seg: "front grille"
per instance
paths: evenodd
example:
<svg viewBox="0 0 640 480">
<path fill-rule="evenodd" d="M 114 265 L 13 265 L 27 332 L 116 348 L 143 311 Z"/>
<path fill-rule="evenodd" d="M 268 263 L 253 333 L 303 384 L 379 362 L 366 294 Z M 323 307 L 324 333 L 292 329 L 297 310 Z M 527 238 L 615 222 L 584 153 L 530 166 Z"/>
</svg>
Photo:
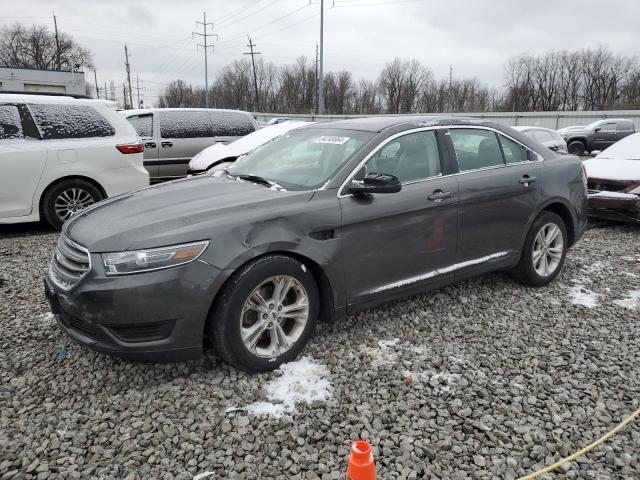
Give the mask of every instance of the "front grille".
<svg viewBox="0 0 640 480">
<path fill-rule="evenodd" d="M 628 183 L 614 183 L 606 182 L 608 183 L 600 182 L 588 182 L 588 189 L 594 191 L 602 191 L 619 192 L 623 190 L 628 187 Z"/>
<path fill-rule="evenodd" d="M 59 287 L 65 290 L 69 290 L 79 282 L 89 271 L 91 267 L 90 256 L 88 251 L 68 238 L 65 234 L 61 234 L 50 265 L 49 272 L 52 281 Z"/>
<path fill-rule="evenodd" d="M 108 329 L 122 341 L 131 343 L 160 340 L 166 338 L 171 334 L 174 324 L 174 320 L 169 320 L 160 322 L 133 324 L 109 325 Z"/>
</svg>

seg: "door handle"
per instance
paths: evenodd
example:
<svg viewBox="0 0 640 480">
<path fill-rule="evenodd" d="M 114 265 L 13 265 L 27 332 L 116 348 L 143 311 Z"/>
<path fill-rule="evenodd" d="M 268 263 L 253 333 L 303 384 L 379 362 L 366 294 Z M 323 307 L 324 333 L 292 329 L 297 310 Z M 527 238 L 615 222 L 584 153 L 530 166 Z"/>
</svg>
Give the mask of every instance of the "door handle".
<svg viewBox="0 0 640 480">
<path fill-rule="evenodd" d="M 156 148 L 157 144 L 154 142 L 147 142 L 144 144 L 145 148 Z"/>
<path fill-rule="evenodd" d="M 163 148 L 169 148 L 173 146 L 173 142 L 169 141 L 164 141 L 160 143 Z"/>
<path fill-rule="evenodd" d="M 430 201 L 440 202 L 445 199 L 451 198 L 453 196 L 453 192 L 448 191 L 448 192 L 438 189 L 439 190 L 435 190 L 432 194 L 427 197 Z"/>
<path fill-rule="evenodd" d="M 527 186 L 531 183 L 537 182 L 536 181 L 537 179 L 538 178 L 527 175 L 523 175 L 521 179 L 519 181 L 520 184 Z"/>
</svg>

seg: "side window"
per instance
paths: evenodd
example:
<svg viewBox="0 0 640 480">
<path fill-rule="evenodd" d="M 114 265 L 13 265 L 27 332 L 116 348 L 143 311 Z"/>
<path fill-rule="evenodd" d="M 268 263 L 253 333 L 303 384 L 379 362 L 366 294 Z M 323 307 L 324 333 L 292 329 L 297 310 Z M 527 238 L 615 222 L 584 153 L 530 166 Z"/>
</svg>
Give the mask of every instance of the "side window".
<svg viewBox="0 0 640 480">
<path fill-rule="evenodd" d="M 244 136 L 255 131 L 255 127 L 249 116 L 243 113 L 228 111 L 215 111 L 210 112 L 213 128 L 214 136 Z"/>
<path fill-rule="evenodd" d="M 19 111 L 17 106 L 13 105 L 0 105 L 0 140 L 17 139 L 21 139 L 25 137 L 22 130 L 22 125 Z"/>
<path fill-rule="evenodd" d="M 153 114 L 144 114 L 142 115 L 133 115 L 126 118 L 131 124 L 134 128 L 140 137 L 145 138 L 153 138 Z"/>
<path fill-rule="evenodd" d="M 622 120 L 617 122 L 617 131 L 632 131 L 634 130 L 634 126 L 632 121 L 628 120 Z"/>
<path fill-rule="evenodd" d="M 512 140 L 502 135 L 499 135 L 501 145 L 505 160 L 507 164 L 516 163 L 522 162 L 527 160 L 527 154 L 526 150 L 523 146 Z"/>
<path fill-rule="evenodd" d="M 360 173 L 360 177 L 372 172 L 396 175 L 402 183 L 420 180 L 440 175 L 442 173 L 439 154 L 434 130 L 406 134 L 397 138 L 376 152 L 366 163 L 364 171 Z"/>
<path fill-rule="evenodd" d="M 38 104 L 28 104 L 33 118 L 41 134 L 43 140 L 56 139 L 103 137 L 115 135 L 115 129 L 97 110 L 90 106 L 84 105 Z"/>
<path fill-rule="evenodd" d="M 616 131 L 616 123 L 614 122 L 609 122 L 605 123 L 601 123 L 598 127 L 604 132 L 609 132 Z"/>
<path fill-rule="evenodd" d="M 462 129 L 454 128 L 449 130 L 451 138 L 458 161 L 460 171 L 466 171 L 494 166 L 505 165 L 501 151 L 501 147 L 495 133 L 489 130 L 471 129 Z"/>
<path fill-rule="evenodd" d="M 191 110 L 193 111 L 173 111 L 159 112 L 156 114 L 160 123 L 160 133 L 162 138 L 195 138 L 210 137 L 214 136 L 208 112 L 204 111 Z"/>
</svg>

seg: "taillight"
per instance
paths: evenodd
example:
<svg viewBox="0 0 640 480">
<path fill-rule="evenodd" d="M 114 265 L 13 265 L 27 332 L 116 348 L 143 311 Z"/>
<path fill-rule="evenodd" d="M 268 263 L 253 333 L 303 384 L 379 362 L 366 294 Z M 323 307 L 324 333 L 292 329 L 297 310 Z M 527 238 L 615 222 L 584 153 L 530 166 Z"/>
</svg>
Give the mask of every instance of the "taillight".
<svg viewBox="0 0 640 480">
<path fill-rule="evenodd" d="M 141 142 L 137 143 L 131 144 L 124 144 L 116 145 L 116 147 L 121 153 L 125 154 L 129 154 L 140 153 L 144 152 L 144 144 Z"/>
</svg>

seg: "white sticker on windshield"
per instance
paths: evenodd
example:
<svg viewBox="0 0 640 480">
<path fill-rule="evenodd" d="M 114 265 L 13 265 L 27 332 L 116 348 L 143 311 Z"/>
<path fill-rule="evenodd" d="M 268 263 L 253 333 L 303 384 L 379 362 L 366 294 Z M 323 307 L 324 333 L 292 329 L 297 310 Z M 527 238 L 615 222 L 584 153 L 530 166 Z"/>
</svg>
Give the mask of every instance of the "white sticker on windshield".
<svg viewBox="0 0 640 480">
<path fill-rule="evenodd" d="M 346 143 L 349 139 L 349 137 L 335 136 L 321 136 L 315 140 L 315 143 L 332 144 L 342 145 L 342 144 Z"/>
</svg>

